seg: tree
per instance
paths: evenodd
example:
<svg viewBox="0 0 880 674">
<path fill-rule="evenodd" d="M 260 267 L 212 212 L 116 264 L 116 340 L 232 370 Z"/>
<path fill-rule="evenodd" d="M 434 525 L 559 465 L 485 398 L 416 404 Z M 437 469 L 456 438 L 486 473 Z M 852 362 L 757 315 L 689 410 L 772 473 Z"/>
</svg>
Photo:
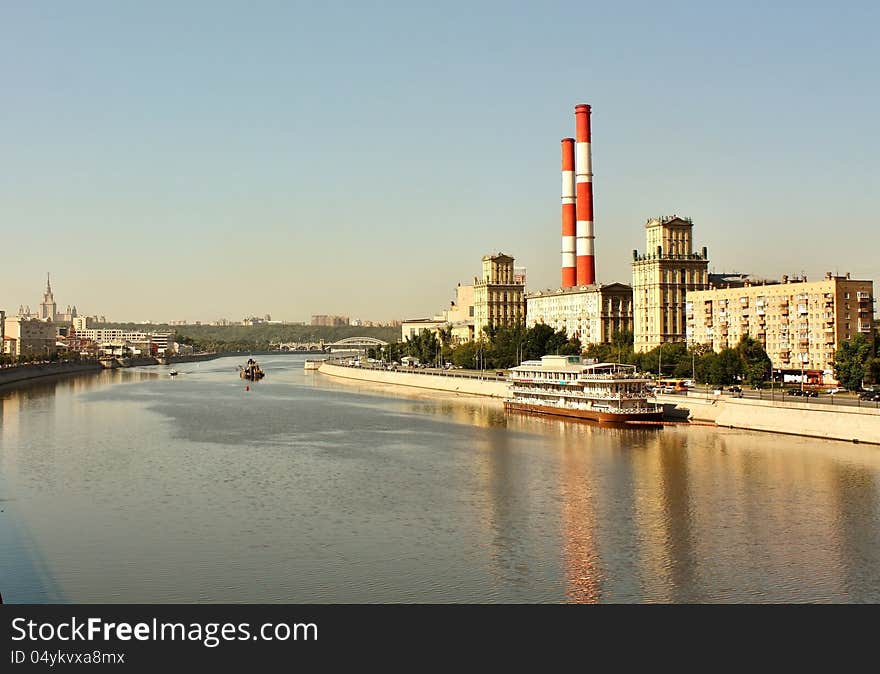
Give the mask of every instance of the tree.
<svg viewBox="0 0 880 674">
<path fill-rule="evenodd" d="M 741 372 L 743 379 L 753 386 L 760 387 L 767 377 L 772 366 L 771 361 L 760 342 L 747 335 L 743 335 L 735 349 L 741 361 Z"/>
<path fill-rule="evenodd" d="M 849 341 L 842 341 L 835 355 L 834 368 L 835 376 L 843 387 L 850 390 L 859 390 L 864 380 L 869 373 L 868 368 L 868 363 L 873 354 L 873 347 L 863 334 L 859 333 Z"/>
<path fill-rule="evenodd" d="M 710 360 L 710 366 L 708 374 L 708 381 L 715 384 L 724 385 L 730 385 L 735 383 L 742 375 L 742 360 L 734 349 L 726 348 L 721 350 L 718 354 L 714 354 L 716 357 Z"/>
</svg>

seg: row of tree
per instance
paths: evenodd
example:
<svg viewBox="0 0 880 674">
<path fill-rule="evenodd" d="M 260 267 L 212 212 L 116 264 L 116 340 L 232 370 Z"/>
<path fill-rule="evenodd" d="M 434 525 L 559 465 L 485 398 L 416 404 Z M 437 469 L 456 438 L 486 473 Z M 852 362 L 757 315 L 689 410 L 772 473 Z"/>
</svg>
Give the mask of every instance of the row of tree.
<svg viewBox="0 0 880 674">
<path fill-rule="evenodd" d="M 458 366 L 477 369 L 502 369 L 548 354 L 579 354 L 605 362 L 618 362 L 636 365 L 639 370 L 663 378 L 692 378 L 698 383 L 729 385 L 740 383 L 759 387 L 772 378 L 772 362 L 760 342 L 745 335 L 736 346 L 716 352 L 706 345 L 687 346 L 682 343 L 666 344 L 644 353 L 635 352 L 632 332 L 616 333 L 609 344 L 589 344 L 583 350 L 578 339 L 569 339 L 564 331 L 556 332 L 547 325 L 537 325 L 528 329 L 523 326 L 488 329 L 481 340 L 454 344 L 450 328 L 441 328 L 437 334 L 427 330 L 400 343 L 389 345 L 381 355 L 394 361 L 405 355 L 417 358 L 420 362 L 440 364 L 451 362 Z M 834 365 L 835 377 L 846 389 L 857 390 L 864 384 L 880 384 L 880 360 L 875 343 L 859 334 L 851 340 L 840 344 Z"/>
<path fill-rule="evenodd" d="M 391 360 L 398 360 L 402 356 L 411 356 L 423 363 L 443 364 L 450 363 L 464 368 L 479 369 L 503 369 L 515 366 L 524 360 L 535 359 L 547 354 L 580 354 L 583 348 L 577 338 L 569 339 L 564 331 L 557 332 L 547 325 L 537 325 L 531 328 L 520 326 L 510 326 L 487 329 L 481 339 L 462 343 L 454 343 L 451 328 L 440 328 L 436 334 L 427 329 L 412 337 L 407 337 L 403 343 L 392 345 L 383 350 L 383 356 Z"/>
<path fill-rule="evenodd" d="M 670 343 L 642 353 L 634 351 L 632 332 L 614 334 L 610 344 L 589 344 L 583 355 L 602 361 L 612 361 L 636 365 L 640 371 L 654 374 L 662 378 L 688 378 L 700 383 L 727 385 L 743 382 L 755 386 L 760 386 L 762 382 L 769 380 L 771 373 L 771 361 L 759 341 L 745 335 L 734 348 L 724 348 L 719 353 L 702 344 L 689 348 L 683 343 Z"/>
</svg>

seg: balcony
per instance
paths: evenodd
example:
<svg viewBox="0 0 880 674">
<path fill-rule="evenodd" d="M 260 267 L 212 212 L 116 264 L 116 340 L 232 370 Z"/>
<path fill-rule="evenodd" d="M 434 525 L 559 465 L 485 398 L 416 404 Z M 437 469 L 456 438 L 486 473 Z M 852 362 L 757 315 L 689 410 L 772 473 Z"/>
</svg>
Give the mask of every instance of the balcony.
<svg viewBox="0 0 880 674">
<path fill-rule="evenodd" d="M 870 333 L 872 330 L 872 326 L 869 322 L 865 324 L 860 324 L 857 330 L 861 333 Z"/>
<path fill-rule="evenodd" d="M 871 294 L 867 292 L 864 292 L 860 291 L 856 293 L 857 298 L 860 302 L 863 301 L 870 301 L 871 299 Z"/>
</svg>

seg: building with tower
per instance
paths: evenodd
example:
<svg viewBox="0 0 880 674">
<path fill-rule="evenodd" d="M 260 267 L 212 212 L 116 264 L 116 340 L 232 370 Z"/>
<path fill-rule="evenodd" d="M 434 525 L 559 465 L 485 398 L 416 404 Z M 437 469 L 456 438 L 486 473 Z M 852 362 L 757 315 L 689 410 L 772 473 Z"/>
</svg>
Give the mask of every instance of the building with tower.
<svg viewBox="0 0 880 674">
<path fill-rule="evenodd" d="M 47 285 L 43 295 L 43 302 L 40 304 L 39 319 L 54 322 L 56 319 L 56 305 L 52 291 L 51 286 L 49 273 L 47 273 Z"/>
<path fill-rule="evenodd" d="M 499 252 L 497 255 L 485 255 L 482 259 L 482 277 L 474 279 L 473 289 L 474 319 L 474 334 L 477 339 L 483 334 L 486 327 L 494 328 L 524 324 L 526 316 L 524 286 L 514 278 L 514 258 Z"/>
<path fill-rule="evenodd" d="M 699 253 L 693 250 L 692 219 L 674 215 L 649 219 L 645 225 L 647 250 L 642 254 L 634 249 L 632 262 L 633 284 L 633 320 L 634 348 L 636 352 L 647 352 L 665 343 L 684 343 L 687 338 L 686 304 L 688 291 L 708 289 L 708 254 L 705 245 Z"/>
</svg>

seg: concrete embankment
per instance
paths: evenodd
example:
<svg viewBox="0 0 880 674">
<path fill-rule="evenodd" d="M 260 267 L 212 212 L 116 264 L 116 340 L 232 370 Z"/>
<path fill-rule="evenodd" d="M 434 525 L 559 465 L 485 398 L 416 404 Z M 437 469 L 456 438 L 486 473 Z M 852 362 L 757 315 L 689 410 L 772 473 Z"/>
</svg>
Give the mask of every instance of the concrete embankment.
<svg viewBox="0 0 880 674">
<path fill-rule="evenodd" d="M 708 421 L 724 427 L 797 435 L 827 439 L 880 444 L 880 413 L 876 409 L 838 406 L 832 407 L 826 404 L 812 404 L 805 402 L 786 402 L 726 397 L 705 399 L 702 395 L 688 396 L 658 396 L 658 401 L 681 410 L 689 410 L 688 418 L 693 421 Z"/>
<path fill-rule="evenodd" d="M 477 378 L 452 374 L 433 374 L 418 372 L 405 372 L 343 366 L 325 362 L 320 367 L 318 371 L 322 374 L 353 380 L 443 391 L 453 393 L 498 398 L 508 398 L 508 382 L 493 380 L 482 380 Z"/>
<path fill-rule="evenodd" d="M 33 379 L 54 376 L 61 376 L 91 372 L 99 372 L 102 368 L 98 363 L 90 362 L 86 363 L 62 363 L 28 364 L 0 369 L 0 387 Z"/>
</svg>

